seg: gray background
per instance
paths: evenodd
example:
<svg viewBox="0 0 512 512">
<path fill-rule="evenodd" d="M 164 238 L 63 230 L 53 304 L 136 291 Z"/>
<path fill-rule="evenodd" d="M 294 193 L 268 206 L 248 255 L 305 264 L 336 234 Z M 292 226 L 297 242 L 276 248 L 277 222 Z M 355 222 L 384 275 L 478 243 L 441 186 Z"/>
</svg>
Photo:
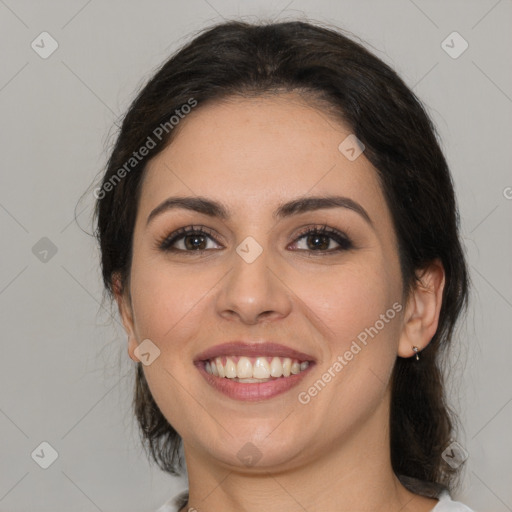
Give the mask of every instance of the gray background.
<svg viewBox="0 0 512 512">
<path fill-rule="evenodd" d="M 512 396 L 510 319 L 512 314 L 512 177 L 511 173 L 512 51 L 512 4 L 511 0 L 453 1 L 264 1 L 219 0 L 157 1 L 31 1 L 0 0 L 1 60 L 0 74 L 1 142 L 0 218 L 2 246 L 0 272 L 1 363 L 0 380 L 0 511 L 152 511 L 187 484 L 168 476 L 145 461 L 130 408 L 134 363 L 127 357 L 125 337 L 113 309 L 103 303 L 95 241 L 82 230 L 90 232 L 92 193 L 87 191 L 104 165 L 119 120 L 137 91 L 160 63 L 196 31 L 213 22 L 235 17 L 287 19 L 308 18 L 335 24 L 363 38 L 378 56 L 393 66 L 424 101 L 439 130 L 456 185 L 462 220 L 462 232 L 474 286 L 469 313 L 458 334 L 450 391 L 453 406 L 460 410 L 464 429 L 456 439 L 469 453 L 457 498 L 479 511 L 512 512 Z M 469 48 L 455 60 L 445 52 L 440 43 L 455 30 L 469 43 Z M 49 469 L 42 469 L 30 455 L 45 440 L 59 453 Z M 45 30 L 58 42 L 58 49 L 44 60 L 30 45 Z M 78 224 L 73 219 L 77 204 Z"/>
</svg>

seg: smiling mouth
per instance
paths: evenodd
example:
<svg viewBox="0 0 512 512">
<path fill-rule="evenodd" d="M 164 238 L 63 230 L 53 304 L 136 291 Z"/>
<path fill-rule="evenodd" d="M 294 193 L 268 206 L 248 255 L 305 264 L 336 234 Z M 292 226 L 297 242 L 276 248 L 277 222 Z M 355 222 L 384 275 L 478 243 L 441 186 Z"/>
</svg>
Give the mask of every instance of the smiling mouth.
<svg viewBox="0 0 512 512">
<path fill-rule="evenodd" d="M 272 357 L 264 356 L 252 357 L 231 355 L 233 356 L 221 356 L 203 361 L 205 372 L 215 377 L 225 378 L 235 382 L 246 383 L 261 383 L 270 381 L 281 378 L 288 378 L 293 375 L 297 375 L 309 367 L 311 361 L 304 361 L 294 358 L 276 356 Z"/>
<path fill-rule="evenodd" d="M 247 402 L 259 402 L 275 397 L 288 391 L 298 385 L 315 366 L 316 362 L 314 357 L 281 344 L 269 341 L 254 343 L 239 341 L 234 341 L 213 346 L 197 355 L 194 360 L 194 364 L 208 384 L 217 391 L 231 399 Z"/>
</svg>

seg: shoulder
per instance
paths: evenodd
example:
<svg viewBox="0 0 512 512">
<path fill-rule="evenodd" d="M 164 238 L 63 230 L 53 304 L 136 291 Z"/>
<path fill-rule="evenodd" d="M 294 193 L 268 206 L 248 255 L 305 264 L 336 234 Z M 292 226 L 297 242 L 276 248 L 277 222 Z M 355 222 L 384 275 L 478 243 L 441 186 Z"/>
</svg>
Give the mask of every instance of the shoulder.
<svg viewBox="0 0 512 512">
<path fill-rule="evenodd" d="M 431 512 L 475 512 L 465 505 L 457 501 L 452 500 L 448 491 L 445 490 L 440 493 L 438 497 L 439 501 L 435 508 Z"/>
<path fill-rule="evenodd" d="M 402 484 L 410 491 L 421 496 L 438 499 L 438 503 L 430 512 L 476 512 L 460 502 L 452 500 L 449 489 L 445 486 L 439 483 L 423 481 L 416 478 L 403 475 L 397 475 Z"/>
<path fill-rule="evenodd" d="M 188 500 L 188 490 L 187 490 L 170 499 L 166 502 L 159 508 L 154 512 L 178 512 L 187 504 Z"/>
</svg>

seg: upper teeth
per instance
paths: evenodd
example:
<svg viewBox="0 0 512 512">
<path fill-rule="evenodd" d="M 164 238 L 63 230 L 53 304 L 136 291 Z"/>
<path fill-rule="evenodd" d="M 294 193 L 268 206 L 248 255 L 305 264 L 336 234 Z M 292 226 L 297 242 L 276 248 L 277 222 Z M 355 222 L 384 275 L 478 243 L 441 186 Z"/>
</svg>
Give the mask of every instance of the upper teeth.
<svg viewBox="0 0 512 512">
<path fill-rule="evenodd" d="M 220 357 L 210 360 L 205 363 L 205 368 L 208 373 L 220 377 L 224 377 L 234 379 L 269 379 L 272 377 L 276 378 L 282 376 L 287 377 L 293 374 L 297 374 L 309 366 L 309 361 L 301 362 L 296 359 L 275 357 L 272 358 L 263 356 L 254 358 L 232 356 L 227 357 Z"/>
</svg>

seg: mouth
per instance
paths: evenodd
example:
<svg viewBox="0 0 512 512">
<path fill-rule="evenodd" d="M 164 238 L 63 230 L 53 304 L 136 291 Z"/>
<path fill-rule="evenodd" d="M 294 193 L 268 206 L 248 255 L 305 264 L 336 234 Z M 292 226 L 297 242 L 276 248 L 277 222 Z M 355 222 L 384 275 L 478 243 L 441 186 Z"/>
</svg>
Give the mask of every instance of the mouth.
<svg viewBox="0 0 512 512">
<path fill-rule="evenodd" d="M 215 346 L 199 355 L 193 362 L 208 383 L 218 391 L 233 399 L 248 401 L 255 401 L 268 399 L 289 390 L 300 382 L 315 363 L 315 359 L 311 356 L 278 344 L 270 343 L 254 343 L 234 342 Z"/>
</svg>

